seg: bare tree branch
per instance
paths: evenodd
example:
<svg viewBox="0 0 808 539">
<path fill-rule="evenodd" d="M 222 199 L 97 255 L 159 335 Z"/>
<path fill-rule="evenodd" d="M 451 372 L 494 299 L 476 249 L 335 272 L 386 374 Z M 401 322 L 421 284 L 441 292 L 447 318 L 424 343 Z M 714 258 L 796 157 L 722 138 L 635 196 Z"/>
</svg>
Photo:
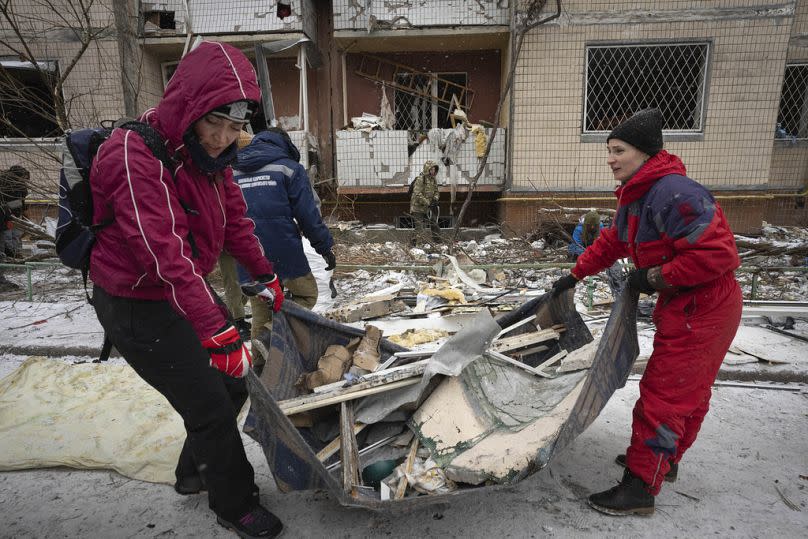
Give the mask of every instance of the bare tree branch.
<svg viewBox="0 0 808 539">
<path fill-rule="evenodd" d="M 526 35 L 531 30 L 561 16 L 561 0 L 556 0 L 556 11 L 540 20 L 539 16 L 548 0 L 533 0 L 528 6 L 516 27 L 516 39 L 510 67 L 504 88 L 497 105 L 492 130 L 484 154 L 481 159 L 474 177 L 469 184 L 468 191 L 457 217 L 453 231 L 451 249 L 458 236 L 461 225 L 477 184 L 484 171 L 500 122 L 502 109 L 511 90 L 522 46 Z"/>
</svg>

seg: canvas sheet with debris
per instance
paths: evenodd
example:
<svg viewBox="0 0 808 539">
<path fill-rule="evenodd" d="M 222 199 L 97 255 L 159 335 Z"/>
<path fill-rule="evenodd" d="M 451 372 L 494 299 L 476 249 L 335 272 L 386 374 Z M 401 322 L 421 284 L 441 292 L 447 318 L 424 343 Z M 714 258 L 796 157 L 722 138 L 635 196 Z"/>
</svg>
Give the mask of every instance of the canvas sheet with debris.
<svg viewBox="0 0 808 539">
<path fill-rule="evenodd" d="M 617 294 L 610 318 L 596 341 L 574 308 L 571 292 L 555 298 L 546 293 L 495 319 L 486 308 L 435 351 L 408 351 L 384 339 L 372 325 L 365 332 L 316 315 L 289 302 L 274 319 L 267 366 L 260 378 L 251 372 L 248 378 L 252 405 L 245 429 L 261 444 L 280 490 L 327 489 L 344 505 L 382 509 L 415 504 L 426 504 L 474 489 L 514 483 L 543 468 L 593 422 L 615 390 L 623 386 L 639 351 L 636 332 L 637 295 L 626 290 Z"/>
</svg>

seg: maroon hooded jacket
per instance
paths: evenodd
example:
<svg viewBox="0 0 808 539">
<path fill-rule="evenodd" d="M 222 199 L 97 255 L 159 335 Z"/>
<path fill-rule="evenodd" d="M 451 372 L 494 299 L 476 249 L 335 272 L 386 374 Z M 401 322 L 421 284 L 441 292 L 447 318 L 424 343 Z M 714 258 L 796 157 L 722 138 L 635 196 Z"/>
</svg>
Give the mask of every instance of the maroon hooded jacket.
<svg viewBox="0 0 808 539">
<path fill-rule="evenodd" d="M 255 73 L 249 61 L 240 51 L 226 44 L 205 41 L 182 59 L 157 107 L 146 112 L 142 117 L 165 138 L 169 153 L 178 163 L 172 175 L 152 153 L 139 135 L 129 130 L 117 129 L 99 149 L 91 173 L 95 223 L 113 221 L 99 231 L 91 256 L 90 277 L 94 283 L 112 295 L 149 300 L 166 300 L 192 324 L 200 339 L 208 338 L 226 323 L 225 311 L 218 305 L 204 278 L 214 267 L 223 248 L 232 255 L 254 276 L 272 273 L 272 268 L 255 236 L 253 222 L 245 217 L 246 205 L 229 167 L 215 174 L 205 174 L 196 167 L 183 143 L 183 135 L 195 121 L 217 107 L 238 100 L 260 101 L 260 92 Z"/>
</svg>

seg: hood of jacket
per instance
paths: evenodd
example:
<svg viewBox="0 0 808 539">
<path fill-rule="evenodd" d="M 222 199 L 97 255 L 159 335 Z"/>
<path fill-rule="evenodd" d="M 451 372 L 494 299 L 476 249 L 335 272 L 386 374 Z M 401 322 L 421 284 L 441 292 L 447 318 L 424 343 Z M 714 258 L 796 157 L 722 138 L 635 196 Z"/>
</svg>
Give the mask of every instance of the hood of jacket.
<svg viewBox="0 0 808 539">
<path fill-rule="evenodd" d="M 686 175 L 686 168 L 679 157 L 669 153 L 665 150 L 662 150 L 645 162 L 629 180 L 615 190 L 615 194 L 618 199 L 618 206 L 624 206 L 642 198 L 655 182 L 663 177 L 671 174 Z"/>
<path fill-rule="evenodd" d="M 259 169 L 268 164 L 283 159 L 290 159 L 299 163 L 300 155 L 298 150 L 288 137 L 276 132 L 268 131 L 263 131 L 253 137 L 249 145 L 239 151 L 237 162 L 233 166 L 237 169 L 249 173 Z"/>
<path fill-rule="evenodd" d="M 193 123 L 212 110 L 220 106 L 240 100 L 248 100 L 260 102 L 260 90 L 255 72 L 249 61 L 241 51 L 227 44 L 215 42 L 203 42 L 182 59 L 170 81 L 161 100 L 156 108 L 157 115 L 156 126 L 168 141 L 170 146 L 175 149 L 183 145 L 183 136 Z"/>
<path fill-rule="evenodd" d="M 430 168 L 435 167 L 437 168 L 436 175 L 437 177 L 437 171 L 439 171 L 439 166 L 437 162 L 431 160 L 427 160 L 424 165 L 422 170 L 422 174 L 424 175 L 428 175 Z"/>
</svg>

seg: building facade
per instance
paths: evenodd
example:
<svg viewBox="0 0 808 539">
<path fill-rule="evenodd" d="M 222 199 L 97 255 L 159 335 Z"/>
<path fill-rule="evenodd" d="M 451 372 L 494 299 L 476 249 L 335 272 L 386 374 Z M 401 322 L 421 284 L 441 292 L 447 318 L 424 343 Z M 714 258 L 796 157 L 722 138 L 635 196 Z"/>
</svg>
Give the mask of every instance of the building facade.
<svg viewBox="0 0 808 539">
<path fill-rule="evenodd" d="M 244 50 L 255 63 L 264 92 L 264 115 L 254 121 L 256 131 L 269 121 L 288 129 L 324 199 L 324 213 L 335 218 L 406 224 L 407 187 L 428 159 L 441 163 L 444 224 L 450 225 L 476 176 L 476 190 L 464 224 L 502 223 L 509 230 L 526 234 L 541 224 L 541 207 L 614 207 L 613 180 L 604 159 L 606 133 L 637 110 L 654 105 L 664 111 L 666 148 L 682 157 L 691 176 L 715 192 L 737 231 L 755 232 L 763 222 L 808 225 L 805 194 L 808 171 L 808 0 L 638 1 L 596 2 L 575 0 L 549 1 L 536 13 L 529 10 L 542 2 L 495 0 L 440 0 L 382 3 L 365 0 L 261 2 L 103 0 L 85 16 L 55 18 L 47 1 L 12 2 L 14 16 L 0 20 L 0 30 L 9 46 L 2 47 L 0 167 L 22 164 L 31 170 L 38 186 L 35 196 L 42 204 L 54 204 L 59 136 L 67 129 L 135 115 L 156 103 L 178 60 L 199 39 L 226 41 Z M 535 20 L 551 20 L 522 33 L 526 12 Z M 488 140 L 492 142 L 484 167 L 479 171 Z M 65 0 L 65 13 L 76 9 Z"/>
</svg>

